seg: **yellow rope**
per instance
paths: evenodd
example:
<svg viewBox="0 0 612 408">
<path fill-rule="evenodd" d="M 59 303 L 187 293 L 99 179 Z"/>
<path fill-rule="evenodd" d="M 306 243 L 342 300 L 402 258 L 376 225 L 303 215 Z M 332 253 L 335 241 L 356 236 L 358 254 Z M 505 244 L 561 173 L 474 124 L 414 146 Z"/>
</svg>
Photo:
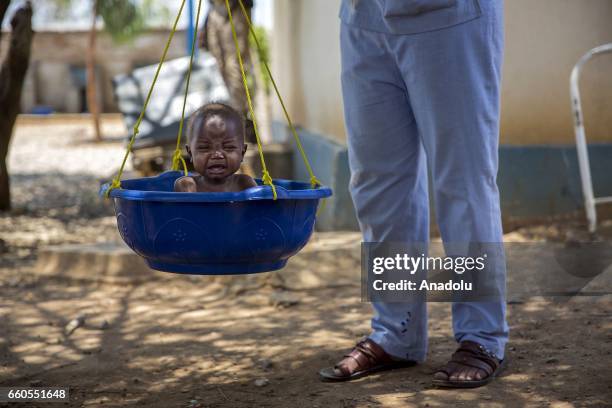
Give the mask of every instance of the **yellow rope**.
<svg viewBox="0 0 612 408">
<path fill-rule="evenodd" d="M 183 157 L 180 149 L 178 149 L 174 152 L 173 157 L 173 165 L 172 170 L 179 170 L 178 166 L 182 166 L 183 172 L 185 176 L 188 176 L 188 170 L 186 162 Z"/>
<path fill-rule="evenodd" d="M 249 88 L 241 53 L 230 5 L 229 0 L 225 0 L 227 10 L 230 23 L 232 29 L 232 33 L 236 49 L 236 52 L 240 68 L 247 99 L 248 105 L 253 122 L 255 136 L 257 142 L 259 154 L 262 165 L 262 180 L 265 185 L 268 185 L 272 188 L 274 200 L 277 200 L 277 195 L 276 188 L 268 171 L 266 166 L 261 143 L 258 132 L 258 128 L 253 107 Z"/>
<path fill-rule="evenodd" d="M 139 132 L 139 127 L 143 119 L 154 88 L 154 86 L 157 80 L 162 66 L 164 62 L 172 40 L 177 28 L 179 20 L 185 5 L 186 0 L 182 0 L 182 2 L 166 44 L 155 74 L 144 103 L 143 108 L 133 129 L 133 133 L 128 145 L 120 168 L 116 176 L 113 180 L 105 195 L 108 198 L 111 191 L 117 188 L 121 188 L 121 177 L 128 157 L 131 151 L 137 135 Z"/>
<path fill-rule="evenodd" d="M 107 199 L 112 189 L 121 188 L 121 179 L 127 159 L 133 147 L 136 137 L 139 132 L 139 127 L 143 119 L 155 85 L 173 37 L 176 32 L 179 20 L 185 5 L 186 0 L 182 0 L 180 7 L 150 87 L 141 112 L 136 122 L 121 165 L 117 174 L 106 193 Z M 262 165 L 262 180 L 265 185 L 269 185 L 272 189 L 274 199 L 277 199 L 276 188 L 266 166 L 249 88 L 230 5 L 229 0 L 225 0 L 234 41 L 250 113 L 253 121 L 254 131 L 258 147 L 259 154 Z M 199 0 L 191 53 L 181 117 L 177 139 L 177 143 L 173 158 L 172 170 L 178 170 L 182 164 L 184 174 L 188 174 L 187 165 L 181 153 L 180 144 L 183 130 L 185 109 L 192 69 L 202 0 Z M 310 176 L 310 183 L 313 188 L 322 184 L 315 176 L 284 102 L 267 62 L 262 61 L 270 78 L 300 152 Z M 257 48 L 261 51 L 261 46 L 254 30 L 252 24 L 242 0 L 239 0 L 239 4 Z"/>
<path fill-rule="evenodd" d="M 311 185 L 313 188 L 322 184 L 315 176 L 309 161 L 304 150 L 294 125 L 291 119 L 283 99 L 269 67 L 269 66 L 265 60 L 260 62 L 262 62 L 269 76 L 285 115 L 286 119 L 294 137 L 299 150 L 308 172 L 309 172 Z M 249 30 L 260 53 L 262 52 L 262 48 L 255 32 L 251 21 L 242 0 L 238 0 L 243 14 L 248 24 Z"/>
<path fill-rule="evenodd" d="M 189 65 L 185 89 L 182 111 L 177 138 L 176 148 L 173 157 L 172 170 L 178 170 L 181 163 L 186 177 L 188 174 L 187 165 L 182 155 L 180 146 L 183 128 L 185 114 L 185 110 L 193 63 L 195 53 L 195 49 L 197 41 L 197 37 L 202 0 L 199 0 L 197 10 L 195 27 L 192 40 L 192 45 Z"/>
</svg>

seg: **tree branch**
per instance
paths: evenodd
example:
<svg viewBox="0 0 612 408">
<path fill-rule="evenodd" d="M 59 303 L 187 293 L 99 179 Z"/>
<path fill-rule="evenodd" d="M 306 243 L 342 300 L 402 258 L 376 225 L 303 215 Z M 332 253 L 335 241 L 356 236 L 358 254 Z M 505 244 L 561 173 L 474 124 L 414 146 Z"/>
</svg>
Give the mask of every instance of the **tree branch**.
<svg viewBox="0 0 612 408">
<path fill-rule="evenodd" d="M 7 55 L 0 68 L 0 106 L 4 106 L 0 113 L 0 160 L 6 156 L 12 127 L 19 112 L 22 89 L 29 63 L 33 33 L 32 28 L 32 10 L 30 2 L 28 0 L 24 6 L 17 9 L 11 20 L 12 32 L 8 51 Z"/>
<path fill-rule="evenodd" d="M 32 10 L 31 5 L 28 0 L 24 6 L 18 9 L 11 20 L 12 34 L 7 55 L 0 68 L 0 116 L 0 211 L 10 210 L 10 182 L 6 162 L 7 155 L 13 127 L 20 109 L 21 94 L 30 58 L 32 39 L 33 35 L 32 28 Z M 9 4 L 6 0 L 0 0 L 0 4 L 3 8 Z M 7 12 L 5 8 L 3 14 Z"/>
<path fill-rule="evenodd" d="M 17 10 L 11 20 L 12 33 L 8 52 L 0 70 L 0 104 L 4 104 L 8 101 L 19 103 L 22 87 L 29 63 L 32 39 L 33 35 L 32 26 L 32 9 L 29 0 L 25 5 Z M 7 116 L 12 116 L 14 112 L 10 112 Z"/>
</svg>

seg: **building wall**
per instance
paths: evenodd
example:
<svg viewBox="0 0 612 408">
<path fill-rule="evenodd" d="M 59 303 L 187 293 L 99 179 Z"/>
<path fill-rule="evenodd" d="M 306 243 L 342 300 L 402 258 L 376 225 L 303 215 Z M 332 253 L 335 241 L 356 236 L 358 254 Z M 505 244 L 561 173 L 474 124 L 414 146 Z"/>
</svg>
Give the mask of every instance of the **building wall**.
<svg viewBox="0 0 612 408">
<path fill-rule="evenodd" d="M 575 1 L 571 0 L 506 0 L 506 56 L 502 100 L 502 142 L 516 144 L 547 143 L 573 143 L 573 125 L 569 95 L 569 76 L 574 65 L 582 55 L 595 46 L 612 42 L 612 0 Z M 612 53 L 590 61 L 585 67 L 581 80 L 587 136 L 591 141 L 612 142 Z"/>
<path fill-rule="evenodd" d="M 338 21 L 339 0 L 274 0 L 274 30 L 271 37 L 272 49 L 273 74 L 278 77 L 280 91 L 287 100 L 292 120 L 315 132 L 332 136 L 340 140 L 345 139 L 345 134 L 340 82 L 339 19 Z M 280 120 L 284 119 L 279 104 L 275 103 L 274 116 Z"/>
<path fill-rule="evenodd" d="M 526 144 L 573 143 L 573 128 L 569 97 L 569 76 L 576 61 L 592 47 L 612 41 L 612 0 L 577 1 L 573 0 L 506 0 L 506 53 L 502 97 L 501 142 L 505 144 Z M 275 0 L 275 31 L 273 35 L 273 68 L 295 121 L 312 130 L 341 140 L 345 139 L 340 87 L 339 22 L 337 17 L 340 0 Z M 587 135 L 589 141 L 612 142 L 612 54 L 594 60 L 586 66 L 581 80 Z M 282 120 L 282 112 L 276 103 L 275 117 Z"/>
<path fill-rule="evenodd" d="M 71 68 L 85 68 L 85 59 L 88 42 L 88 31 L 48 32 L 35 32 L 30 67 L 26 81 L 22 103 L 22 111 L 27 112 L 36 106 L 48 106 L 59 112 L 79 112 L 81 108 L 82 96 L 78 88 L 78 80 L 71 72 Z M 116 112 L 111 80 L 113 76 L 130 72 L 133 67 L 150 64 L 158 62 L 169 34 L 169 30 L 154 30 L 140 35 L 131 42 L 123 44 L 115 44 L 106 33 L 100 32 L 98 36 L 96 51 L 98 78 L 99 100 L 105 112 Z M 186 39 L 184 32 L 178 31 L 175 36 L 168 55 L 168 59 L 176 58 L 185 55 Z M 7 33 L 2 39 L 0 50 L 6 52 L 10 35 Z"/>
</svg>

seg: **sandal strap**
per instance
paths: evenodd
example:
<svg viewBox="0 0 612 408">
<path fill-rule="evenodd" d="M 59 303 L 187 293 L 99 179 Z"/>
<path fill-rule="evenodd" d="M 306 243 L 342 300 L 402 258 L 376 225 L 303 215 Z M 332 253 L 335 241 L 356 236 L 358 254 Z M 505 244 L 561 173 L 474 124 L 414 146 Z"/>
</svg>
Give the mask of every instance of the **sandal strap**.
<svg viewBox="0 0 612 408">
<path fill-rule="evenodd" d="M 492 353 L 483 346 L 475 342 L 469 341 L 465 341 L 460 343 L 459 347 L 452 356 L 445 366 L 436 371 L 446 374 L 449 379 L 452 374 L 463 367 L 470 367 L 482 370 L 489 378 L 500 367 L 501 361 Z"/>
<path fill-rule="evenodd" d="M 344 374 L 350 374 L 352 370 L 348 368 L 347 359 L 353 359 L 357 364 L 356 370 L 358 371 L 370 368 L 381 364 L 388 363 L 390 359 L 381 347 L 377 345 L 369 339 L 364 340 L 359 342 L 348 354 L 344 355 L 344 359 L 334 366 L 335 368 L 339 370 Z"/>
<path fill-rule="evenodd" d="M 361 341 L 354 347 L 352 351 L 348 353 L 345 357 L 354 359 L 358 364 L 359 368 L 363 368 L 376 363 L 378 359 L 378 357 L 374 351 L 369 346 L 369 342 Z"/>
<path fill-rule="evenodd" d="M 483 346 L 475 342 L 469 341 L 463 341 L 460 345 L 456 352 L 452 356 L 451 361 L 483 370 L 488 375 L 490 375 L 497 370 L 500 365 L 500 360 L 498 359 L 489 351 Z"/>
<path fill-rule="evenodd" d="M 457 352 L 453 354 L 451 361 L 458 364 L 475 368 L 479 369 L 485 372 L 487 376 L 492 374 L 495 370 L 496 366 L 491 364 L 489 361 L 486 361 L 469 353 L 461 352 Z"/>
</svg>

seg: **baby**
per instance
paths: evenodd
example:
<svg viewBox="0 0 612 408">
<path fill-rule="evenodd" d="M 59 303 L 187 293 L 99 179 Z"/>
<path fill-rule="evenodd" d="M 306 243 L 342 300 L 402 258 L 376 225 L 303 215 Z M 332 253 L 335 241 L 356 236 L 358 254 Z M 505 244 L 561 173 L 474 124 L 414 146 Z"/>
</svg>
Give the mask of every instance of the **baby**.
<svg viewBox="0 0 612 408">
<path fill-rule="evenodd" d="M 188 124 L 186 148 L 197 175 L 181 177 L 175 181 L 174 188 L 175 192 L 238 192 L 256 186 L 256 182 L 249 175 L 235 174 L 239 169 L 248 146 L 244 143 L 245 133 L 244 119 L 236 110 L 229 106 L 221 103 L 212 103 L 203 106 L 192 115 Z"/>
</svg>

